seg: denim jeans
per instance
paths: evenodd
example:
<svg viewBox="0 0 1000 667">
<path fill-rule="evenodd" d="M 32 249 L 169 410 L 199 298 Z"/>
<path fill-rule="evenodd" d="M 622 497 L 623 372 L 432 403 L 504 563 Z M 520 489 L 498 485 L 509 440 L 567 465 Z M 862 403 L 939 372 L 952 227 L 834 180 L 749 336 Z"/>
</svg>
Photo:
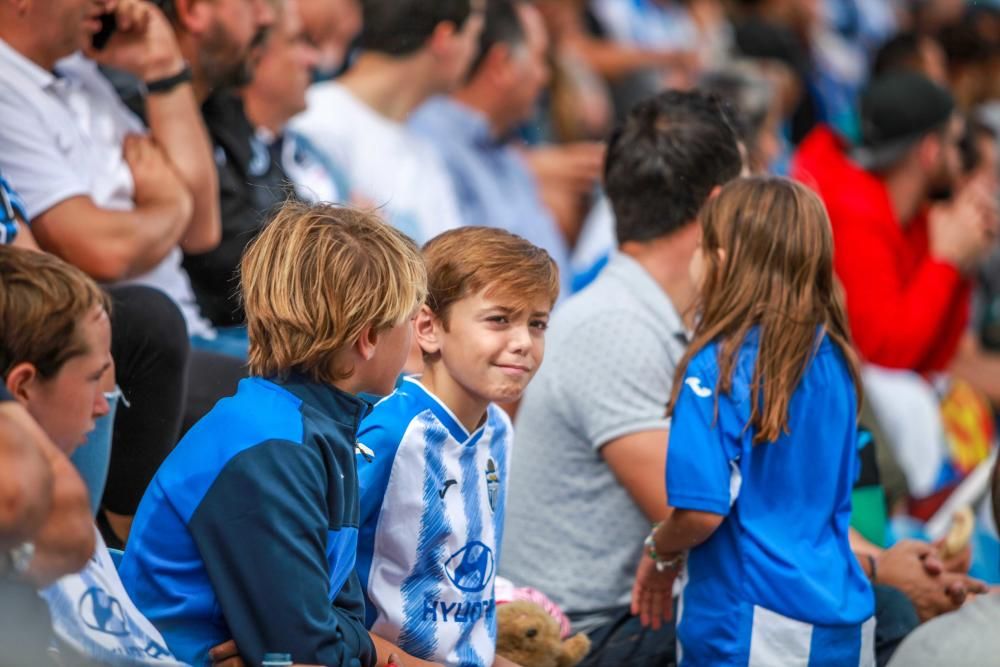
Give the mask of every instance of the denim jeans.
<svg viewBox="0 0 1000 667">
<path fill-rule="evenodd" d="M 642 626 L 638 616 L 633 616 L 628 607 L 615 609 L 613 618 L 604 625 L 587 633 L 592 643 L 591 651 L 581 663 L 579 667 L 676 667 L 676 637 L 674 624 L 671 622 L 656 631 Z"/>
<path fill-rule="evenodd" d="M 89 491 L 92 514 L 96 516 L 101 504 L 110 465 L 113 428 L 118 402 L 123 397 L 119 388 L 112 392 L 104 393 L 109 405 L 109 413 L 96 420 L 95 429 L 88 434 L 86 443 L 78 448 L 71 456 L 71 460 L 83 479 Z"/>
</svg>

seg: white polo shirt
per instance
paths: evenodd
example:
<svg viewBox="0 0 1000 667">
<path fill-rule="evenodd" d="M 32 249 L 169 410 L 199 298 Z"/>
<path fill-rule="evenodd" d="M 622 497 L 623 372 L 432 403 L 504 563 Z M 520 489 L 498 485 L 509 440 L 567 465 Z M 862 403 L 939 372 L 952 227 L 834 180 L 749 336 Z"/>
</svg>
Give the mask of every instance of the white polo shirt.
<svg viewBox="0 0 1000 667">
<path fill-rule="evenodd" d="M 303 136 L 328 159 L 345 170 L 355 192 L 383 211 L 388 222 L 421 245 L 440 233 L 475 221 L 462 221 L 451 179 L 435 147 L 403 125 L 379 114 L 353 95 L 348 89 L 338 82 L 323 82 L 312 86 L 307 95 L 308 109 L 291 121 L 290 128 Z"/>
<path fill-rule="evenodd" d="M 54 74 L 40 67 L 0 40 L 0 168 L 22 197 L 29 218 L 34 218 L 61 202 L 75 196 L 88 196 L 97 207 L 114 210 L 134 209 L 134 185 L 131 173 L 122 153 L 124 138 L 129 134 L 146 133 L 143 123 L 122 103 L 111 85 L 100 73 L 95 63 L 79 53 L 57 62 Z M 158 288 L 170 296 L 183 312 L 191 335 L 211 335 L 211 326 L 200 316 L 189 280 L 181 266 L 182 252 L 177 246 L 152 271 L 124 282 Z"/>
</svg>

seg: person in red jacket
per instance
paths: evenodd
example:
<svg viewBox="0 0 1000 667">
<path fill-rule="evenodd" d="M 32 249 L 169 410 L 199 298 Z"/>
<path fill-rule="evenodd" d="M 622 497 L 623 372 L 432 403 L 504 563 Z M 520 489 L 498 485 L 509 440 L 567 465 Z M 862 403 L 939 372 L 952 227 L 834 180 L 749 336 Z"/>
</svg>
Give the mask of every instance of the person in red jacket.
<svg viewBox="0 0 1000 667">
<path fill-rule="evenodd" d="M 836 248 L 836 271 L 846 292 L 850 325 L 862 358 L 871 364 L 928 373 L 951 367 L 968 323 L 972 272 L 992 247 L 997 228 L 996 204 L 986 184 L 973 180 L 955 192 L 961 170 L 959 143 L 964 128 L 950 93 L 918 73 L 893 71 L 876 79 L 862 96 L 862 143 L 853 151 L 828 128 L 818 127 L 802 142 L 793 162 L 792 175 L 817 190 L 829 210 Z"/>
</svg>

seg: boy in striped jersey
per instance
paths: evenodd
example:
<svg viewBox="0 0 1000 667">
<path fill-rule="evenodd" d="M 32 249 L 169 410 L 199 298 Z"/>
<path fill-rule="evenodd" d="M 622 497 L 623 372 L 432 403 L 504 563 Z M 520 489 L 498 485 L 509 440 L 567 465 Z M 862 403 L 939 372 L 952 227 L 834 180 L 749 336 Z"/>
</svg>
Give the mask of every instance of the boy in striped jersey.
<svg viewBox="0 0 1000 667">
<path fill-rule="evenodd" d="M 421 377 L 407 378 L 396 392 L 378 404 L 359 429 L 358 468 L 361 514 L 357 569 L 366 597 L 366 624 L 373 633 L 418 658 L 457 667 L 487 667 L 509 663 L 494 656 L 496 635 L 494 583 L 501 542 L 512 430 L 509 418 L 496 404 L 517 401 L 541 363 L 549 313 L 559 293 L 557 265 L 545 251 L 508 232 L 491 228 L 466 227 L 437 236 L 423 249 L 428 271 L 428 297 L 415 321 L 415 336 L 423 353 L 425 368 Z"/>
</svg>

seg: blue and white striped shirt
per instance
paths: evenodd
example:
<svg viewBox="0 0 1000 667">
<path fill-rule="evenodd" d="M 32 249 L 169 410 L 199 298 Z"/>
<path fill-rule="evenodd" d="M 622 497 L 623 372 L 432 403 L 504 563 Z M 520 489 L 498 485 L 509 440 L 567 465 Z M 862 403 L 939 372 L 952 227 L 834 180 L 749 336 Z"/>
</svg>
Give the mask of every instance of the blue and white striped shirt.
<svg viewBox="0 0 1000 667">
<path fill-rule="evenodd" d="M 415 380 L 407 378 L 396 392 L 378 404 L 359 429 L 357 458 L 361 509 L 357 572 L 366 596 L 366 624 L 373 632 L 418 658 L 441 662 L 452 667 L 489 667 L 494 659 L 496 636 L 494 583 L 502 535 L 512 428 L 506 413 L 490 404 L 485 423 L 470 435 L 446 406 Z"/>
<path fill-rule="evenodd" d="M 0 173 L 0 245 L 12 243 L 17 234 L 19 225 L 15 215 L 20 217 L 26 223 L 28 219 L 24 205 L 20 198 L 5 178 Z"/>
</svg>

